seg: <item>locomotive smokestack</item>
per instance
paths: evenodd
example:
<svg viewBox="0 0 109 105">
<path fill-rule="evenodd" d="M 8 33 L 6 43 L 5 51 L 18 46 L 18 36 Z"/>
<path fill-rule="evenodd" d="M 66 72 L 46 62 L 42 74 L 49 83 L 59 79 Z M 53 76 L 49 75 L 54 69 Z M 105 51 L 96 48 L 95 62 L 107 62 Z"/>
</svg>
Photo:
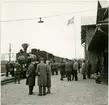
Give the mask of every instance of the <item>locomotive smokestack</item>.
<svg viewBox="0 0 109 105">
<path fill-rule="evenodd" d="M 23 42 L 22 47 L 25 53 L 27 53 L 27 49 L 29 45 L 28 43 L 24 43 Z"/>
</svg>

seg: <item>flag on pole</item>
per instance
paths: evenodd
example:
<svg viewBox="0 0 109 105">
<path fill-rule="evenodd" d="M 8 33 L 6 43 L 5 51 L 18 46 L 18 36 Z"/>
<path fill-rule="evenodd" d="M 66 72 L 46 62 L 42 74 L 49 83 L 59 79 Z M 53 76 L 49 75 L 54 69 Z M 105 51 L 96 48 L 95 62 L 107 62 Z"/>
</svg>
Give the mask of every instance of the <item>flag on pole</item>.
<svg viewBox="0 0 109 105">
<path fill-rule="evenodd" d="M 73 17 L 69 20 L 68 21 L 67 25 L 74 24 L 74 17 Z"/>
</svg>

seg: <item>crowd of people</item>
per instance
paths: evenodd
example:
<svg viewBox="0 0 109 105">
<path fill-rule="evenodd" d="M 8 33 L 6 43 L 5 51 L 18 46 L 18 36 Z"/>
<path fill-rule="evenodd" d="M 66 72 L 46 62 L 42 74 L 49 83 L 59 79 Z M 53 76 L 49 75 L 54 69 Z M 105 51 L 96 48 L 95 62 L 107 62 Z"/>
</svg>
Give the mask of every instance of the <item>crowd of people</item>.
<svg viewBox="0 0 109 105">
<path fill-rule="evenodd" d="M 83 75 L 83 79 L 90 78 L 91 74 L 91 64 L 88 60 L 87 62 L 84 60 L 80 62 L 79 61 L 75 59 L 76 60 L 70 60 L 66 59 L 60 62 L 61 63 L 57 63 L 54 61 L 55 62 L 50 62 L 48 59 L 45 63 L 44 58 L 41 58 L 39 63 L 33 60 L 34 59 L 29 59 L 27 68 L 26 73 L 26 85 L 28 85 L 29 89 L 29 95 L 33 95 L 34 94 L 33 91 L 36 81 L 36 76 L 37 78 L 37 84 L 39 88 L 39 94 L 37 95 L 41 96 L 43 95 L 50 94 L 51 92 L 51 75 L 56 75 L 54 74 L 58 75 L 59 70 L 60 72 L 60 80 L 63 81 L 66 77 L 68 82 L 73 80 L 78 81 L 78 73 L 81 73 Z M 16 61 L 14 67 L 14 82 L 15 84 L 18 80 L 18 84 L 20 84 L 20 79 L 21 65 L 17 62 L 19 61 Z"/>
<path fill-rule="evenodd" d="M 82 74 L 83 75 L 83 79 L 86 79 L 86 74 L 88 78 L 90 78 L 91 72 L 91 65 L 89 61 L 86 63 L 84 59 L 82 62 L 83 63 L 80 63 L 76 60 L 72 61 L 67 59 L 66 60 L 65 62 L 61 62 L 60 67 L 61 79 L 59 80 L 63 80 L 64 77 L 67 77 L 68 82 L 69 81 L 73 80 L 78 81 L 78 72 Z"/>
</svg>

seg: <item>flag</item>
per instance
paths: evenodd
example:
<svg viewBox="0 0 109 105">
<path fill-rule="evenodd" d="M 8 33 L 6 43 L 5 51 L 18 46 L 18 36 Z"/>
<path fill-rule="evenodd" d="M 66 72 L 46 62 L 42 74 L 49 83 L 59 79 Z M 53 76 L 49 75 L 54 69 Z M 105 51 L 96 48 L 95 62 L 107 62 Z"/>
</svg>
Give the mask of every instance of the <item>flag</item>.
<svg viewBox="0 0 109 105">
<path fill-rule="evenodd" d="M 74 24 L 74 17 L 73 17 L 69 20 L 68 21 L 67 25 Z"/>
</svg>

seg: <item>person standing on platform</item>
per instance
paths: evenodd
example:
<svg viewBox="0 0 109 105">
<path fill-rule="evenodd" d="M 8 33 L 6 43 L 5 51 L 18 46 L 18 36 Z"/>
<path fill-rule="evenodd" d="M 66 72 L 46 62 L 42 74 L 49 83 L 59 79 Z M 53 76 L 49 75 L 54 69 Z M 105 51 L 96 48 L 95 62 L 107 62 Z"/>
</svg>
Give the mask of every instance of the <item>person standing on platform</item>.
<svg viewBox="0 0 109 105">
<path fill-rule="evenodd" d="M 91 64 L 88 60 L 87 62 L 87 77 L 90 78 L 91 72 Z"/>
<path fill-rule="evenodd" d="M 71 79 L 74 80 L 74 71 L 73 67 L 74 63 L 75 62 L 71 61 L 71 66 L 72 70 L 71 75 Z"/>
<path fill-rule="evenodd" d="M 48 69 L 46 64 L 44 62 L 44 58 L 39 59 L 42 61 L 37 65 L 37 71 L 36 71 L 38 75 L 38 83 L 37 81 L 39 88 L 39 95 L 38 93 L 39 96 L 46 95 L 46 92 L 47 80 Z M 43 94 L 42 92 L 43 89 Z"/>
<path fill-rule="evenodd" d="M 8 74 L 10 70 L 10 67 L 9 60 L 6 64 L 6 77 L 10 76 L 8 75 L 10 74 Z"/>
<path fill-rule="evenodd" d="M 13 78 L 14 76 L 14 63 L 9 62 L 11 63 L 9 64 L 10 66 L 10 73 L 12 76 Z"/>
<path fill-rule="evenodd" d="M 81 63 L 80 65 L 80 60 L 78 60 L 78 68 L 80 74 Z"/>
<path fill-rule="evenodd" d="M 18 62 L 18 61 L 15 62 L 14 71 L 14 81 L 15 85 L 18 80 L 18 84 L 20 84 L 20 78 L 21 66 Z"/>
<path fill-rule="evenodd" d="M 60 80 L 63 80 L 65 73 L 65 65 L 63 61 L 62 61 L 60 65 L 60 73 L 61 77 Z"/>
<path fill-rule="evenodd" d="M 96 61 L 96 65 L 95 63 L 96 67 L 96 72 L 98 76 L 98 72 L 101 72 L 101 68 L 100 61 L 98 58 Z"/>
<path fill-rule="evenodd" d="M 70 61 L 66 60 L 65 66 L 65 70 L 67 74 L 67 80 L 70 81 L 71 81 L 71 77 L 72 67 Z"/>
<path fill-rule="evenodd" d="M 86 67 L 85 60 L 83 60 L 82 67 L 81 66 L 83 77 L 83 79 L 86 79 Z"/>
<path fill-rule="evenodd" d="M 78 64 L 76 60 L 75 59 L 73 66 L 74 75 L 75 81 L 78 81 L 77 70 L 78 72 Z"/>
<path fill-rule="evenodd" d="M 50 91 L 51 85 L 51 70 L 50 61 L 47 60 L 46 62 L 48 70 L 47 79 L 47 94 L 50 94 L 52 92 Z"/>
<path fill-rule="evenodd" d="M 26 81 L 26 85 L 30 86 L 29 87 L 29 95 L 33 95 L 34 93 L 33 94 L 33 89 L 35 85 L 35 80 L 36 74 L 35 70 L 36 71 L 34 64 L 34 61 L 31 59 L 29 59 L 28 62 L 29 65 L 26 73 L 27 80 Z"/>
<path fill-rule="evenodd" d="M 54 60 L 51 66 L 52 71 L 52 75 L 54 75 L 55 72 L 57 76 L 58 74 L 58 66 Z"/>
</svg>

